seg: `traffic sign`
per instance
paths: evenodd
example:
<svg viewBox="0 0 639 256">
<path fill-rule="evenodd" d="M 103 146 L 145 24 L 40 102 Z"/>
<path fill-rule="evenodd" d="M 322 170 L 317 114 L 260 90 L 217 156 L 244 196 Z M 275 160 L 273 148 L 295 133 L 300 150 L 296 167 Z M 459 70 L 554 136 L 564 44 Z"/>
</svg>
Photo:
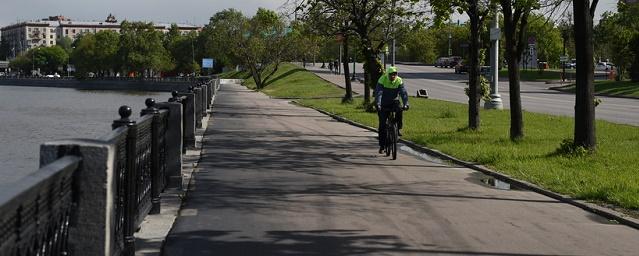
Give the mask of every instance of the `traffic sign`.
<svg viewBox="0 0 639 256">
<path fill-rule="evenodd" d="M 203 58 L 202 61 L 202 67 L 205 68 L 213 68 L 214 64 L 214 59 L 207 58 Z"/>
</svg>

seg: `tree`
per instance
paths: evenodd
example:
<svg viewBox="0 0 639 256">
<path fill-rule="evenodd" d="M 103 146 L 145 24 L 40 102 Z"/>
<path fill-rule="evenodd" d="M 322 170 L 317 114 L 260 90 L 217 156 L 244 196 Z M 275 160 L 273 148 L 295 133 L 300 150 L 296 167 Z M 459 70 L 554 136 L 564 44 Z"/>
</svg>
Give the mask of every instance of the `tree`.
<svg viewBox="0 0 639 256">
<path fill-rule="evenodd" d="M 370 89 L 375 87 L 378 79 L 382 73 L 379 62 L 378 56 L 396 34 L 403 32 L 397 29 L 392 25 L 397 23 L 408 22 L 422 13 L 420 9 L 415 5 L 417 1 L 407 0 L 373 0 L 367 1 L 345 0 L 301 0 L 296 2 L 298 9 L 308 13 L 331 14 L 338 19 L 332 22 L 340 24 L 346 22 L 343 33 L 347 35 L 352 34 L 357 36 L 360 43 L 361 52 L 364 54 L 365 86 L 364 102 L 368 105 L 370 102 Z"/>
<path fill-rule="evenodd" d="M 172 69 L 173 65 L 167 52 L 162 43 L 162 33 L 155 30 L 152 23 L 134 22 L 133 23 L 125 21 L 121 23 L 120 38 L 120 42 L 119 55 L 123 64 L 123 68 L 128 71 L 136 72 L 140 76 L 147 71 L 147 75 L 152 76 L 155 71 L 167 71 Z"/>
<path fill-rule="evenodd" d="M 60 46 L 63 49 L 70 55 L 72 53 L 73 49 L 73 40 L 70 38 L 66 36 L 65 36 L 58 38 L 56 42 L 56 45 Z"/>
<path fill-rule="evenodd" d="M 78 77 L 87 77 L 89 73 L 93 73 L 98 76 L 105 76 L 112 72 L 119 70 L 124 66 L 120 55 L 120 36 L 117 32 L 105 30 L 94 33 L 87 33 L 83 34 L 74 42 L 75 48 L 71 55 L 71 59 L 76 69 L 76 73 Z"/>
<path fill-rule="evenodd" d="M 415 61 L 427 63 L 434 63 L 438 55 L 436 48 L 436 33 L 433 33 L 433 30 L 429 30 L 422 26 L 414 26 L 398 44 L 398 51 L 397 58 L 406 61 Z"/>
<path fill-rule="evenodd" d="M 524 138 L 523 123 L 523 116 L 520 91 L 520 76 L 519 63 L 523 52 L 528 42 L 526 36 L 526 31 L 528 27 L 528 19 L 532 10 L 538 8 L 538 2 L 535 0 L 521 0 L 517 1 L 505 0 L 500 0 L 500 4 L 504 15 L 504 27 L 506 46 L 506 58 L 508 62 L 509 91 L 510 99 L 510 140 L 518 140 Z"/>
<path fill-rule="evenodd" d="M 596 150 L 595 119 L 594 84 L 593 83 L 594 76 L 593 55 L 593 18 L 598 0 L 594 0 L 591 5 L 590 0 L 573 1 L 574 22 L 575 20 L 574 30 L 577 65 L 576 76 L 575 126 L 574 131 L 573 145 L 583 147 L 590 151 Z"/>
<path fill-rule="evenodd" d="M 28 53 L 18 55 L 18 56 L 10 61 L 9 66 L 11 68 L 15 70 L 19 70 L 21 73 L 26 74 L 30 74 L 30 70 L 32 69 L 32 59 L 30 54 L 33 54 L 32 53 Z"/>
<path fill-rule="evenodd" d="M 200 66 L 195 60 L 195 48 L 194 43 L 198 40 L 197 33 L 193 32 L 183 36 L 176 24 L 172 24 L 168 32 L 164 36 L 164 46 L 169 52 L 172 62 L 175 64 L 172 72 L 174 75 L 178 73 L 188 74 L 195 73 L 200 71 Z"/>
<path fill-rule="evenodd" d="M 345 94 L 341 102 L 352 102 L 352 86 L 350 78 L 350 72 L 348 64 L 349 54 L 349 38 L 357 36 L 353 32 L 353 22 L 349 19 L 349 15 L 346 10 L 330 7 L 330 4 L 323 1 L 312 2 L 310 7 L 306 9 L 302 18 L 308 26 L 310 32 L 321 35 L 327 38 L 336 40 L 338 45 L 344 50 L 339 57 L 343 58 L 339 61 L 343 64 L 345 87 Z M 296 7 L 296 11 L 304 8 L 304 1 L 300 6 Z M 328 60 L 333 61 L 332 58 Z"/>
<path fill-rule="evenodd" d="M 94 60 L 96 53 L 96 42 L 95 35 L 91 33 L 86 33 L 79 36 L 74 43 L 75 47 L 71 55 L 71 59 L 76 69 L 76 76 L 81 77 L 87 77 L 89 72 L 94 72 L 98 69 L 97 64 Z"/>
<path fill-rule="evenodd" d="M 241 25 L 242 36 L 239 41 L 238 47 L 234 48 L 243 63 L 249 70 L 256 84 L 257 90 L 261 89 L 266 85 L 265 83 L 278 69 L 286 50 L 289 48 L 288 42 L 285 38 L 285 29 L 283 20 L 274 12 L 270 10 L 259 8 L 256 14 L 249 20 Z M 267 68 L 271 70 L 264 77 L 263 74 Z"/>
<path fill-rule="evenodd" d="M 464 12 L 468 15 L 470 23 L 470 36 L 469 59 L 470 63 L 469 68 L 469 93 L 468 128 L 471 130 L 478 130 L 480 126 L 479 112 L 481 99 L 479 86 L 480 82 L 480 65 L 479 60 L 480 54 L 481 40 L 480 33 L 485 29 L 484 22 L 490 12 L 490 2 L 486 0 L 431 0 L 431 5 L 436 15 L 436 22 L 440 24 L 443 20 L 447 20 L 454 8 L 460 13 Z"/>
<path fill-rule="evenodd" d="M 202 55 L 216 59 L 215 65 L 220 69 L 225 66 L 238 65 L 242 63 L 240 56 L 238 56 L 238 51 L 232 50 L 233 47 L 237 47 L 243 38 L 243 26 L 248 20 L 242 13 L 237 10 L 231 8 L 215 13 L 210 19 L 209 24 L 205 26 L 203 30 L 198 37 L 197 44 L 202 46 Z"/>
<path fill-rule="evenodd" d="M 114 31 L 106 30 L 97 32 L 94 36 L 95 38 L 95 46 L 94 55 L 92 59 L 95 63 L 95 67 L 102 77 L 107 74 L 120 69 L 122 65 L 119 60 L 119 45 L 120 37 L 118 33 Z"/>
<path fill-rule="evenodd" d="M 537 50 L 537 59 L 547 61 L 551 66 L 560 66 L 559 57 L 562 53 L 562 36 L 560 28 L 556 26 L 553 20 L 540 14 L 530 13 L 528 20 L 527 37 L 526 36 L 522 39 L 533 37 L 536 39 Z M 539 0 L 534 0 L 533 3 Z"/>
<path fill-rule="evenodd" d="M 599 23 L 594 29 L 595 50 L 601 56 L 610 56 L 617 67 L 618 79 L 624 78 L 626 72 L 630 73 L 632 81 L 639 81 L 639 6 L 625 3 L 620 1 L 618 5 L 618 13 L 612 13 L 608 12 L 604 13 Z"/>
<path fill-rule="evenodd" d="M 39 53 L 44 59 L 44 62 L 41 62 L 42 72 L 49 74 L 55 73 L 62 70 L 62 66 L 68 63 L 69 56 L 65 50 L 61 47 L 56 45 L 49 47 L 41 47 Z"/>
</svg>

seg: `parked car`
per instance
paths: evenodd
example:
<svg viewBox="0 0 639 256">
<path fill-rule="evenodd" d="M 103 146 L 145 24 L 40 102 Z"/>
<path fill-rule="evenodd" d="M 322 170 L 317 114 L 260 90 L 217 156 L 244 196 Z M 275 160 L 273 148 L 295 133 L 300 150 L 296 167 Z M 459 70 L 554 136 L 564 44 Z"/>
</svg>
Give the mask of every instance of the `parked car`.
<svg viewBox="0 0 639 256">
<path fill-rule="evenodd" d="M 449 62 L 447 66 L 447 67 L 452 68 L 454 68 L 461 60 L 462 62 L 462 57 L 458 56 L 452 56 L 450 57 L 449 58 Z"/>
<path fill-rule="evenodd" d="M 599 63 L 595 64 L 595 71 L 609 71 L 613 69 L 613 64 L 608 62 L 597 62 Z"/>
<path fill-rule="evenodd" d="M 449 65 L 450 59 L 447 57 L 439 57 L 434 64 L 435 67 L 445 67 Z"/>
</svg>

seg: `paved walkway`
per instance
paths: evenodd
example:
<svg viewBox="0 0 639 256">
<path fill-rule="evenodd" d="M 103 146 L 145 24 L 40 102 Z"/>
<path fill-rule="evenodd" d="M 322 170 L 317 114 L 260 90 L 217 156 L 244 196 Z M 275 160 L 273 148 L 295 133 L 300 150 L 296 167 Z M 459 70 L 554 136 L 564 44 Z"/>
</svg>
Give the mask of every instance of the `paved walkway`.
<svg viewBox="0 0 639 256">
<path fill-rule="evenodd" d="M 616 224 L 578 208 L 529 191 L 496 189 L 483 184 L 482 175 L 467 169 L 425 160 L 402 151 L 396 162 L 377 154 L 375 133 L 338 122 L 315 111 L 290 104 L 286 101 L 270 99 L 263 94 L 247 90 L 239 85 L 222 85 L 215 102 L 214 108 L 203 143 L 202 158 L 182 209 L 165 245 L 165 255 L 636 255 L 639 250 L 639 230 Z"/>
</svg>

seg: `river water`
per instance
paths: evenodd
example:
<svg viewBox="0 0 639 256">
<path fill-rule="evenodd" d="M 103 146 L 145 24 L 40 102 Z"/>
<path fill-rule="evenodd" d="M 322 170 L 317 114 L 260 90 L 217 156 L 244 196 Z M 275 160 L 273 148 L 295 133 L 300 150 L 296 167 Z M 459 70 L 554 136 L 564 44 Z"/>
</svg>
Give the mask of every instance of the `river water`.
<svg viewBox="0 0 639 256">
<path fill-rule="evenodd" d="M 170 93 L 158 92 L 112 91 L 96 91 L 59 88 L 0 86 L 0 185 L 12 183 L 28 174 L 36 171 L 39 167 L 39 147 L 43 142 L 74 138 L 97 138 L 111 130 L 111 125 L 114 119 L 120 119 L 117 111 L 121 105 L 127 105 L 133 108 L 133 117 L 138 117 L 141 109 L 145 108 L 144 102 L 146 98 L 154 98 L 158 102 L 165 101 L 170 97 Z"/>
</svg>

